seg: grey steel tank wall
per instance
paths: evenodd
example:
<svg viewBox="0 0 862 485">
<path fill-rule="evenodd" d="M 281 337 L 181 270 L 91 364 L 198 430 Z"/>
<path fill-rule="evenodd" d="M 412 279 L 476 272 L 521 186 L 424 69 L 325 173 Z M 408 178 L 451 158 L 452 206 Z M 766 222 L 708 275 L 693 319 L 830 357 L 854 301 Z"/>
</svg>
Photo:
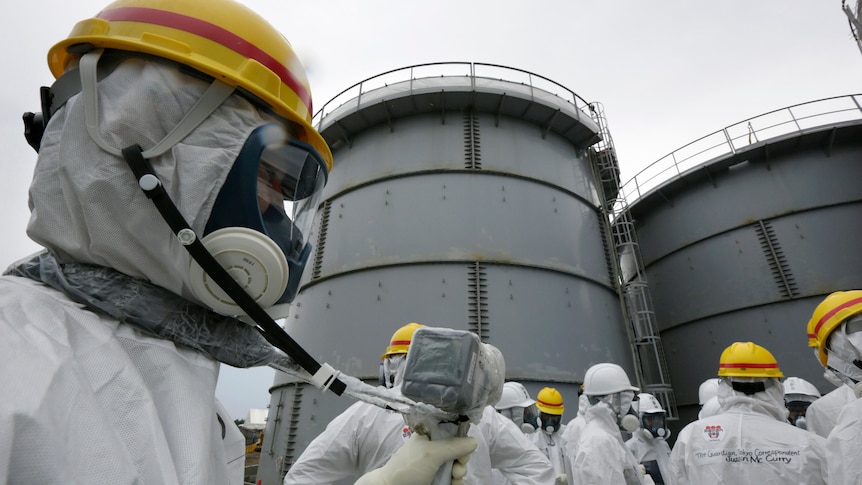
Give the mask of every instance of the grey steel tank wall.
<svg viewBox="0 0 862 485">
<path fill-rule="evenodd" d="M 807 346 L 806 325 L 815 306 L 832 291 L 862 288 L 862 124 L 847 122 L 755 144 L 745 150 L 714 161 L 663 186 L 630 205 L 681 417 L 677 427 L 696 419 L 699 383 L 717 374 L 719 355 L 733 341 L 754 341 L 772 351 L 785 375 L 803 377 L 825 393 L 834 388 L 822 378 L 823 370 Z"/>
<path fill-rule="evenodd" d="M 334 150 L 335 165 L 326 188 L 318 226 L 310 238 L 318 242 L 285 326 L 289 333 L 319 360 L 349 374 L 375 383 L 382 354 L 394 330 L 408 322 L 470 330 L 503 351 L 509 379 L 521 380 L 534 395 L 545 385 L 560 389 L 567 406 L 564 423 L 577 413 L 577 390 L 587 368 L 596 362 L 614 361 L 632 370 L 631 351 L 626 337 L 619 298 L 611 282 L 608 250 L 603 235 L 595 177 L 586 149 L 597 135 L 586 114 L 564 114 L 554 120 L 566 129 L 549 129 L 526 117 L 500 116 L 500 101 L 524 102 L 503 92 L 478 89 L 470 94 L 434 91 L 435 101 L 450 110 L 445 112 L 422 110 L 422 99 L 408 94 L 386 99 L 388 117 L 375 121 L 380 105 L 348 111 L 325 123 L 322 132 Z M 279 373 L 271 390 L 270 417 L 258 479 L 275 484 L 309 443 L 352 400 L 327 394 Z M 531 99 L 519 113 L 549 108 Z M 587 120 L 571 129 L 572 118 L 583 115 Z M 557 109 L 536 118 L 549 119 Z"/>
</svg>

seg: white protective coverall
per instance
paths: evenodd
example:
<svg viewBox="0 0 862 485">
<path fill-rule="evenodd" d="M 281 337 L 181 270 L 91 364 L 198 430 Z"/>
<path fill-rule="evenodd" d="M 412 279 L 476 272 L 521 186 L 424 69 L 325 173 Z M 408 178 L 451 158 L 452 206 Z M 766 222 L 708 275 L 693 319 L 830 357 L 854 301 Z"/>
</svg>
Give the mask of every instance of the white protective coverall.
<svg viewBox="0 0 862 485">
<path fill-rule="evenodd" d="M 690 423 L 680 433 L 674 445 L 671 456 L 671 483 L 682 485 L 695 485 L 717 483 L 739 483 L 763 485 L 774 485 L 794 483 L 813 485 L 826 483 L 827 468 L 824 439 L 812 433 L 789 424 L 783 397 L 783 388 L 777 380 L 764 391 L 749 395 L 733 390 L 729 382 L 723 378 L 720 383 L 718 398 L 721 406 L 719 414 Z"/>
<path fill-rule="evenodd" d="M 653 475 L 653 482 L 658 485 L 669 483 L 670 469 L 669 463 L 671 451 L 670 447 L 665 439 L 656 438 L 648 431 L 642 428 L 633 432 L 631 438 L 625 443 L 638 463 L 644 464 L 648 471 L 652 468 L 646 465 L 654 462 L 661 476 L 662 481 L 657 480 Z"/>
<path fill-rule="evenodd" d="M 720 405 L 717 396 L 708 399 L 698 412 L 698 419 L 702 419 L 716 415 L 720 409 Z"/>
<path fill-rule="evenodd" d="M 569 483 L 580 485 L 630 485 L 643 483 L 639 464 L 623 442 L 617 422 L 616 414 L 609 404 L 602 401 L 588 408 L 585 415 L 586 424 L 575 449 L 575 455 L 569 456 L 570 468 Z"/>
<path fill-rule="evenodd" d="M 578 400 L 578 408 L 576 417 L 570 420 L 562 434 L 565 445 L 566 467 L 566 473 L 568 477 L 572 477 L 571 462 L 571 458 L 575 456 L 578 441 L 586 425 L 585 414 L 589 406 L 589 401 L 587 395 L 581 394 Z M 571 478 L 568 480 L 571 482 Z"/>
<path fill-rule="evenodd" d="M 824 395 L 815 401 L 807 408 L 805 417 L 808 430 L 813 432 L 825 438 L 828 437 L 835 425 L 838 417 L 845 405 L 857 399 L 852 389 L 847 384 L 843 384 L 835 389 Z"/>
<path fill-rule="evenodd" d="M 140 188 L 125 161 L 98 148 L 87 133 L 80 93 L 53 116 L 44 135 L 30 191 L 31 216 L 27 234 L 51 252 L 33 263 L 26 275 L 10 267 L 0 281 L 0 409 L 0 480 L 9 483 L 93 483 L 228 484 L 231 478 L 214 396 L 220 360 L 238 367 L 266 364 L 271 345 L 244 332 L 252 327 L 195 306 L 184 280 L 191 259 Z M 265 122 L 249 102 L 233 95 L 177 146 L 151 161 L 167 190 L 196 233 L 202 233 L 214 200 L 243 143 L 253 129 Z M 180 120 L 209 85 L 163 65 L 138 59 L 126 61 L 99 83 L 101 137 L 118 148 L 138 143 L 147 148 L 163 138 Z M 177 342 L 140 329 L 147 323 L 167 323 L 169 334 L 179 322 L 192 328 Z M 230 338 L 223 340 L 215 333 L 229 328 L 250 345 L 259 344 L 260 353 Z M 60 291 L 50 286 L 64 280 L 73 290 Z M 212 336 L 216 341 L 198 341 L 196 333 Z M 111 308 L 97 311 L 100 303 Z"/>
<path fill-rule="evenodd" d="M 244 484 L 245 474 L 246 439 L 242 432 L 233 420 L 221 402 L 216 400 L 218 420 L 219 424 L 223 431 L 223 438 L 229 483 L 234 484 Z"/>
<path fill-rule="evenodd" d="M 561 423 L 560 429 L 549 435 L 545 431 L 540 429 L 528 436 L 540 451 L 549 459 L 556 475 L 566 474 L 566 456 L 565 451 L 566 443 L 563 434 L 568 427 Z"/>
<path fill-rule="evenodd" d="M 328 424 L 325 430 L 312 441 L 288 471 L 284 479 L 284 485 L 305 484 L 330 484 L 347 477 L 357 477 L 386 463 L 390 456 L 403 445 L 412 433 L 401 415 L 364 402 L 357 402 Z M 464 484 L 491 484 L 491 467 L 498 468 L 511 483 L 534 484 L 553 484 L 553 473 L 547 460 L 511 421 L 497 413 L 490 405 L 484 411 L 479 426 L 471 426 L 468 436 L 476 438 L 478 446 L 467 463 L 467 473 Z"/>
<path fill-rule="evenodd" d="M 829 484 L 843 485 L 858 484 L 862 481 L 862 460 L 860 460 L 860 450 L 862 450 L 862 399 L 857 399 L 843 407 L 837 419 L 837 423 L 828 436 L 826 445 L 829 468 Z"/>
</svg>

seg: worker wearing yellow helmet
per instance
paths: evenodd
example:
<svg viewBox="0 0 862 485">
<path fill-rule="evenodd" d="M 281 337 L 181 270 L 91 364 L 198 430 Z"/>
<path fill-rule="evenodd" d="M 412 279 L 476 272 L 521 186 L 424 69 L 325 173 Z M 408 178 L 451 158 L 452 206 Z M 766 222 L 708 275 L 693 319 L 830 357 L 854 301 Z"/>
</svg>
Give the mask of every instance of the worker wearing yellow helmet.
<svg viewBox="0 0 862 485">
<path fill-rule="evenodd" d="M 361 401 L 352 405 L 328 424 L 323 432 L 311 441 L 287 472 L 282 485 L 295 485 L 315 483 L 334 483 L 364 474 L 373 475 L 362 485 L 378 485 L 382 483 L 400 485 L 406 482 L 384 481 L 370 481 L 377 474 L 372 470 L 402 457 L 395 455 L 418 438 L 400 413 Z M 469 458 L 464 483 L 492 484 L 492 468 L 513 482 L 538 483 L 550 483 L 552 479 L 550 464 L 513 423 L 498 413 L 490 405 L 485 407 L 479 425 L 470 425 L 467 439 L 475 440 L 476 450 Z M 406 359 L 416 331 L 424 325 L 413 322 L 400 327 L 392 334 L 382 355 L 382 379 L 387 388 L 381 392 L 400 393 Z M 409 473 L 409 467 L 402 467 L 408 483 L 419 482 L 420 478 Z M 407 461 L 421 461 L 410 454 Z M 422 447 L 416 447 L 416 453 L 422 453 Z"/>
<path fill-rule="evenodd" d="M 403 372 L 407 354 L 413 335 L 417 329 L 423 327 L 423 325 L 413 322 L 401 327 L 394 332 L 385 351 L 381 356 L 381 380 L 384 386 L 390 388 L 397 387 L 400 383 Z"/>
<path fill-rule="evenodd" d="M 822 410 L 831 411 L 832 416 L 838 416 L 828 435 L 827 445 L 830 483 L 857 483 L 862 473 L 862 466 L 858 459 L 858 451 L 862 445 L 862 400 L 858 399 L 862 394 L 862 290 L 832 292 L 816 306 L 807 325 L 809 346 L 814 347 L 817 359 L 827 372 L 837 377 L 844 385 L 823 397 L 822 401 L 829 398 L 830 405 L 816 406 L 819 400 L 809 406 L 806 415 L 819 433 L 824 424 L 820 418 Z M 846 399 L 850 399 L 839 411 L 838 406 Z"/>
<path fill-rule="evenodd" d="M 844 378 L 834 366 L 846 367 L 841 358 L 835 351 L 831 353 L 833 366 L 823 364 L 823 357 L 829 355 L 827 344 L 829 335 L 840 327 L 841 323 L 848 317 L 858 314 L 860 310 L 859 298 L 862 298 L 862 290 L 832 292 L 817 305 L 807 325 L 808 345 L 813 348 L 816 360 L 824 366 L 824 378 L 836 387 L 810 405 L 805 413 L 808 429 L 826 438 L 836 425 L 838 416 L 844 406 L 857 399 L 854 381 Z M 825 337 L 822 343 L 819 336 Z"/>
<path fill-rule="evenodd" d="M 536 399 L 536 406 L 540 412 L 539 418 L 541 423 L 540 431 L 530 435 L 537 448 L 547 456 L 557 475 L 556 483 L 567 483 L 566 464 L 566 443 L 563 436 L 567 425 L 562 424 L 562 417 L 565 409 L 562 394 L 554 387 L 545 387 L 538 392 Z"/>
<path fill-rule="evenodd" d="M 783 374 L 773 354 L 764 347 L 752 342 L 734 342 L 721 353 L 718 365 L 719 384 L 717 397 L 720 408 L 717 414 L 700 419 L 689 424 L 680 432 L 670 455 L 670 483 L 791 483 L 826 484 L 827 469 L 825 442 L 823 438 L 789 424 L 787 420 L 788 414 L 784 401 L 784 389 L 780 380 Z"/>
<path fill-rule="evenodd" d="M 235 0 L 117 0 L 78 24 L 48 51 L 48 66 L 57 81 L 41 91 L 41 113 L 25 113 L 25 138 L 38 154 L 30 190 L 28 236 L 45 250 L 11 267 L 0 279 L 0 386 L 4 394 L 0 423 L 0 449 L 13 450 L 13 460 L 4 460 L 3 479 L 16 483 L 154 483 L 225 484 L 243 481 L 242 443 L 223 439 L 223 423 L 233 422 L 214 397 L 221 362 L 237 368 L 266 365 L 278 357 L 274 345 L 286 352 L 315 379 L 324 367 L 296 346 L 273 319 L 286 316 L 286 304 L 293 300 L 312 247 L 309 236 L 332 161 L 330 149 L 311 124 L 312 96 L 303 67 L 287 39 L 259 15 Z M 413 467 L 408 483 L 430 482 L 439 464 L 476 445 L 467 441 L 439 443 L 448 450 L 413 442 L 430 452 L 399 455 L 398 463 L 425 463 L 426 467 Z M 322 376 L 330 389 L 344 388 L 344 382 Z M 39 464 L 16 456 L 38 457 Z M 392 466 L 379 473 L 397 473 Z"/>
</svg>

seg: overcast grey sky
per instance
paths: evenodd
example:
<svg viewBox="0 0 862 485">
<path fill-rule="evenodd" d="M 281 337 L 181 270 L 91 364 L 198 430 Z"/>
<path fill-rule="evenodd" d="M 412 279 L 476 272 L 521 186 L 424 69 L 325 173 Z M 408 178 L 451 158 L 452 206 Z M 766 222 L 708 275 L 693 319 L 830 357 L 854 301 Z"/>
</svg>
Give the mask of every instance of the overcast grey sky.
<svg viewBox="0 0 862 485">
<path fill-rule="evenodd" d="M 862 55 L 854 42 L 839 0 L 668 0 L 664 1 L 602 0 L 581 1 L 443 0 L 436 2 L 319 0 L 315 1 L 244 0 L 245 4 L 264 16 L 290 40 L 309 73 L 315 105 L 319 107 L 342 90 L 366 78 L 394 69 L 419 63 L 466 61 L 499 64 L 529 71 L 561 83 L 586 100 L 602 102 L 617 150 L 624 182 L 651 163 L 683 145 L 730 124 L 774 109 L 833 96 L 862 93 Z M 39 248 L 24 235 L 28 217 L 27 192 L 36 156 L 23 139 L 21 113 L 39 108 L 38 87 L 53 82 L 45 60 L 48 47 L 65 37 L 77 21 L 94 15 L 109 2 L 97 0 L 17 2 L 15 12 L 0 18 L 0 38 L 7 47 L 7 72 L 0 98 L 0 123 L 6 163 L 0 182 L 0 214 L 4 235 L 0 240 L 0 265 L 4 267 Z M 243 418 L 249 408 L 266 408 L 274 372 L 268 369 L 238 370 L 223 366 L 217 394 L 234 418 Z M 378 355 L 387 342 L 380 342 L 380 347 L 367 352 Z"/>
</svg>

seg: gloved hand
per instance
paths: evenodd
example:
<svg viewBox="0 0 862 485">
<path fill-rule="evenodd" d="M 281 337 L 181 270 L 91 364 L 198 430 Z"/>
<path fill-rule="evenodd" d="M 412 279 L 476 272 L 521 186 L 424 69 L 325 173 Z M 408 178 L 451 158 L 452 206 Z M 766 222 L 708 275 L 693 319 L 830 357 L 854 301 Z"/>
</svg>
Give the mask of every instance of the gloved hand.
<svg viewBox="0 0 862 485">
<path fill-rule="evenodd" d="M 463 485 L 463 478 L 466 473 L 466 463 L 470 455 L 478 447 L 475 439 L 471 437 L 458 438 L 430 441 L 426 436 L 414 433 L 404 445 L 390 457 L 389 461 L 382 467 L 367 473 L 357 480 L 354 485 L 429 485 L 440 467 L 445 463 L 456 460 L 452 468 L 452 485 Z"/>
<path fill-rule="evenodd" d="M 555 485 L 566 485 L 568 484 L 567 475 L 562 473 L 561 474 L 557 474 L 555 478 Z"/>
</svg>

